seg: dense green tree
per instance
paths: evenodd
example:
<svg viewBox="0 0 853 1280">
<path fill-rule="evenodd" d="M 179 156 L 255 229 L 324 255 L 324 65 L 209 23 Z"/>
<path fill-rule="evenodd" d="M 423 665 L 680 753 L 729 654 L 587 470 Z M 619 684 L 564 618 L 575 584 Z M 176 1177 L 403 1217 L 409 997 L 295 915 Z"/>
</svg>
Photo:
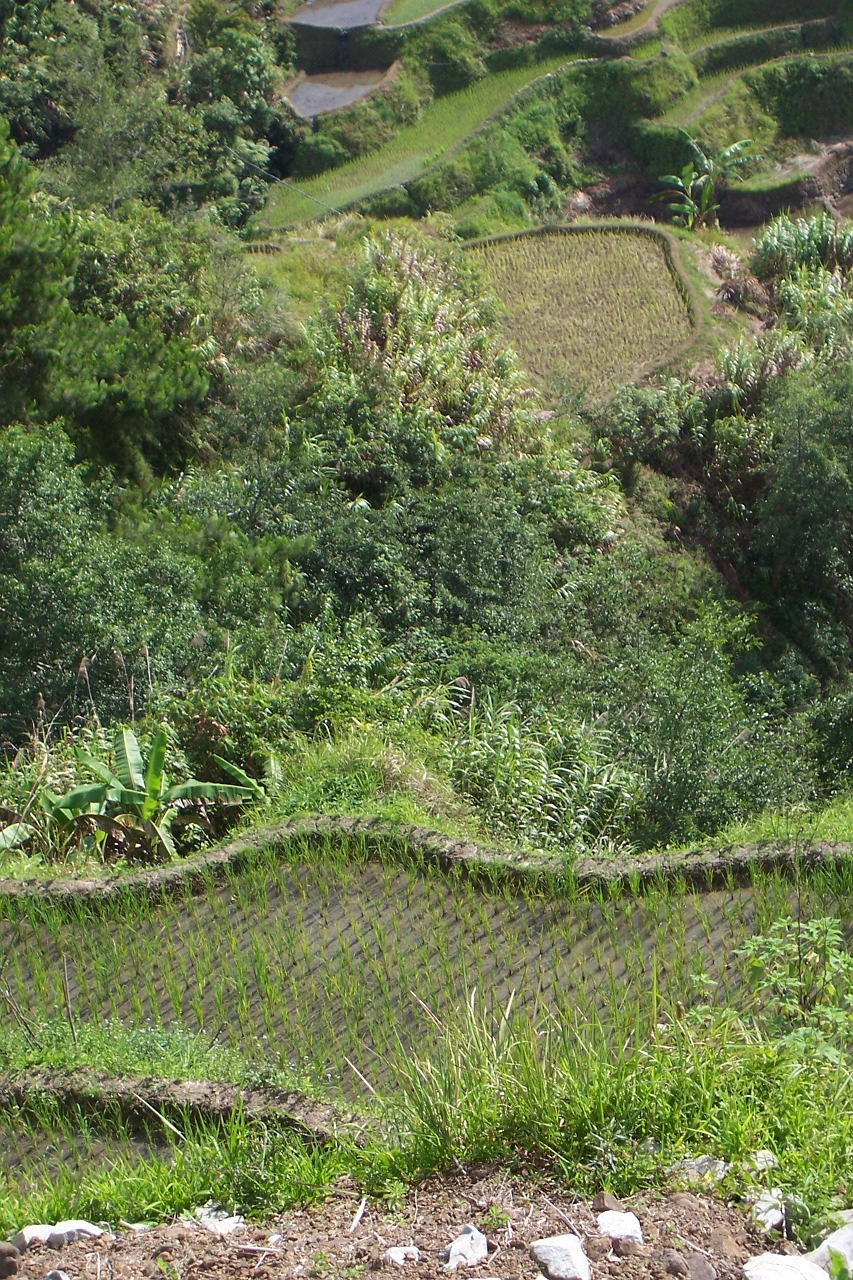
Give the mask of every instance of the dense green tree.
<svg viewBox="0 0 853 1280">
<path fill-rule="evenodd" d="M 38 403 L 51 361 L 51 330 L 64 307 L 73 274 L 75 251 L 73 224 L 69 215 L 35 196 L 35 174 L 8 137 L 6 126 L 0 121 L 0 369 L 2 373 L 0 397 L 0 422 L 9 420 Z"/>
<path fill-rule="evenodd" d="M 853 376 L 846 370 L 819 380 L 800 377 L 785 380 L 765 412 L 774 435 L 774 447 L 763 477 L 763 486 L 754 511 L 754 534 L 741 539 L 740 565 L 744 581 L 761 600 L 770 618 L 800 644 L 826 675 L 848 669 L 853 628 Z"/>
</svg>

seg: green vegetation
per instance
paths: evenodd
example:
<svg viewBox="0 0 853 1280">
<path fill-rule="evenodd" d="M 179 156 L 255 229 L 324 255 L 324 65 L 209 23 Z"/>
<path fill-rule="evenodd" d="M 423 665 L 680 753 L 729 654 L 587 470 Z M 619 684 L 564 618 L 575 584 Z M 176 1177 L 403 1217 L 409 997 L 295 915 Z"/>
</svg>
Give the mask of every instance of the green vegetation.
<svg viewBox="0 0 853 1280">
<path fill-rule="evenodd" d="M 345 1174 L 363 1194 L 398 1199 L 412 1181 L 492 1159 L 590 1191 L 660 1187 L 678 1158 L 707 1151 L 733 1163 L 723 1195 L 749 1189 L 744 1157 L 765 1146 L 781 1159 L 772 1181 L 805 1201 L 801 1237 L 849 1196 L 851 999 L 848 860 L 814 866 L 808 855 L 821 836 L 850 841 L 853 767 L 853 249 L 849 227 L 830 215 L 772 216 L 829 185 L 837 157 L 811 148 L 853 121 L 847 3 L 686 0 L 604 41 L 585 32 L 586 0 L 475 0 L 411 25 L 353 32 L 346 45 L 355 67 L 399 66 L 383 93 L 315 123 L 292 119 L 280 92 L 297 66 L 320 65 L 339 37 L 290 29 L 278 3 L 0 3 L 0 877 L 114 877 L 117 897 L 6 896 L 0 906 L 0 1073 L 90 1066 L 295 1087 L 357 1103 L 366 1124 L 313 1148 L 269 1121 L 150 1116 L 139 1133 L 116 1106 L 88 1114 L 38 1098 L 0 1108 L 0 1145 L 17 1163 L 0 1180 L 0 1230 L 29 1217 L 164 1218 L 212 1197 L 256 1217 L 324 1194 Z M 639 853 L 767 837 L 792 850 L 787 871 L 689 889 L 678 881 L 579 889 L 578 859 L 629 866 Z M 127 882 L 134 864 L 174 862 L 240 824 L 333 813 L 384 819 L 376 838 L 247 839 L 240 866 L 144 894 Z M 405 837 L 411 824 L 500 848 L 516 868 L 444 873 Z M 592 218 L 598 208 L 667 214 L 648 199 L 666 173 L 679 229 Z M 715 221 L 756 223 L 730 238 Z"/>
<path fill-rule="evenodd" d="M 729 1191 L 752 1185 L 744 1161 L 760 1145 L 784 1157 L 773 1181 L 803 1198 L 802 1234 L 844 1194 L 850 1119 L 836 1099 L 849 1085 L 849 1069 L 835 1049 L 850 1042 L 849 1002 L 837 976 L 848 968 L 829 909 L 850 894 L 849 873 L 818 873 L 798 885 L 803 937 L 819 939 L 820 962 L 786 977 L 782 966 L 796 962 L 798 925 L 786 920 L 791 882 L 757 873 L 750 890 L 700 898 L 663 885 L 638 899 L 553 897 L 553 889 L 476 888 L 469 879 L 424 876 L 415 851 L 391 847 L 368 861 L 363 847 L 295 842 L 281 860 L 265 857 L 221 887 L 169 901 L 75 908 L 70 914 L 34 903 L 12 913 L 4 929 L 16 935 L 12 988 L 26 1022 L 4 1039 L 0 1060 L 10 1070 L 97 1062 L 112 1070 L 165 1076 L 199 1071 L 246 1084 L 301 1082 L 354 1094 L 373 1119 L 358 1148 L 344 1126 L 333 1143 L 311 1151 L 271 1124 L 242 1118 L 205 1124 L 174 1114 L 167 1129 L 150 1118 L 148 1158 L 129 1152 L 126 1128 L 109 1114 L 64 1130 L 77 1144 L 101 1140 L 117 1163 L 107 1173 L 92 1159 L 76 1178 L 46 1175 L 43 1144 L 62 1131 L 63 1118 L 44 1103 L 3 1117 L 7 1131 L 31 1142 L 35 1155 L 7 1181 L 0 1220 L 7 1230 L 25 1216 L 57 1217 L 60 1205 L 97 1218 L 155 1218 L 195 1207 L 204 1185 L 223 1204 L 254 1216 L 323 1196 L 344 1171 L 367 1193 L 393 1198 L 411 1181 L 460 1163 L 505 1159 L 553 1177 L 569 1174 L 581 1195 L 604 1183 L 620 1195 L 670 1176 L 672 1162 L 700 1150 L 734 1162 Z M 39 1017 L 63 987 L 52 957 L 60 948 L 67 957 L 69 1008 L 102 1012 L 120 998 L 167 1018 L 170 1003 L 186 1025 L 210 1024 L 242 1046 L 242 1054 L 213 1045 L 200 1029 L 190 1036 L 152 1025 L 130 1032 L 109 1021 L 75 1030 Z M 760 998 L 768 987 L 785 991 L 783 1008 Z M 712 992 L 724 980 L 729 1008 L 720 1008 Z M 266 921 L 263 934 L 250 928 L 262 903 Z M 749 936 L 732 972 L 730 947 Z M 138 974 L 117 991 L 115 973 Z M 234 983 L 222 972 L 221 955 L 228 954 Z M 364 1094 L 359 1071 L 379 1093 Z"/>
<path fill-rule="evenodd" d="M 448 0 L 392 0 L 383 11 L 381 17 L 383 24 L 394 25 L 420 21 L 446 6 Z"/>
<path fill-rule="evenodd" d="M 684 286 L 672 262 L 672 246 L 652 232 L 593 229 L 520 236 L 492 241 L 472 250 L 507 310 L 506 330 L 528 368 L 542 382 L 562 380 L 596 396 L 607 392 L 661 363 L 692 335 L 693 325 Z"/>
<path fill-rule="evenodd" d="M 739 175 L 739 170 L 752 161 L 749 150 L 752 144 L 750 139 L 744 139 L 725 148 L 715 156 L 708 155 L 693 140 L 688 139 L 692 158 L 679 174 L 661 176 L 661 183 L 668 187 L 658 198 L 667 201 L 667 206 L 677 224 L 692 230 L 707 225 L 719 226 L 718 211 L 720 206 L 716 199 L 719 187 L 730 182 Z"/>
<path fill-rule="evenodd" d="M 399 130 L 391 141 L 370 155 L 313 178 L 276 187 L 271 194 L 264 221 L 272 229 L 320 217 L 330 210 L 338 210 L 386 188 L 406 183 L 437 162 L 449 151 L 463 141 L 527 84 L 556 70 L 572 58 L 562 53 L 542 63 L 496 73 L 463 90 L 438 98 L 423 110 L 417 122 Z"/>
</svg>

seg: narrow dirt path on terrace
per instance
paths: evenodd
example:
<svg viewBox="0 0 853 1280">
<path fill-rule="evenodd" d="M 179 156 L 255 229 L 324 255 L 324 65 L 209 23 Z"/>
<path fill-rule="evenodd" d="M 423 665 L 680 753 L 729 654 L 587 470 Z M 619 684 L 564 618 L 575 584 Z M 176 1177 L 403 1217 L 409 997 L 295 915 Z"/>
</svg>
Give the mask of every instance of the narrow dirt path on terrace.
<svg viewBox="0 0 853 1280">
<path fill-rule="evenodd" d="M 657 29 L 659 25 L 660 18 L 670 9 L 681 3 L 683 0 L 651 0 L 649 7 L 652 11 L 643 23 L 629 30 L 625 29 L 631 22 L 618 23 L 611 27 L 596 29 L 595 34 L 600 37 L 608 39 L 631 39 Z"/>
<path fill-rule="evenodd" d="M 491 1280 L 535 1280 L 540 1270 L 528 1254 L 531 1242 L 549 1236 L 578 1232 L 592 1264 L 593 1280 L 664 1280 L 673 1273 L 694 1280 L 741 1280 L 743 1261 L 769 1246 L 749 1228 L 743 1211 L 689 1192 L 675 1192 L 664 1198 L 647 1193 L 623 1202 L 640 1220 L 645 1243 L 617 1257 L 608 1238 L 598 1234 L 597 1215 L 588 1201 L 579 1201 L 564 1189 L 535 1187 L 494 1167 L 482 1173 L 429 1182 L 409 1192 L 399 1209 L 363 1203 L 360 1192 L 341 1179 L 324 1205 L 289 1211 L 262 1227 L 247 1226 L 222 1239 L 192 1220 L 146 1230 L 128 1230 L 56 1249 L 34 1247 L 21 1258 L 18 1280 L 41 1280 L 57 1267 L 73 1280 L 134 1280 L 138 1277 L 165 1277 L 180 1280 L 352 1280 L 373 1272 L 387 1279 L 432 1280 L 444 1273 L 439 1254 L 469 1222 L 481 1229 L 490 1241 L 489 1257 L 473 1269 L 455 1273 Z M 421 1256 L 402 1267 L 383 1261 L 387 1248 L 415 1244 Z"/>
</svg>

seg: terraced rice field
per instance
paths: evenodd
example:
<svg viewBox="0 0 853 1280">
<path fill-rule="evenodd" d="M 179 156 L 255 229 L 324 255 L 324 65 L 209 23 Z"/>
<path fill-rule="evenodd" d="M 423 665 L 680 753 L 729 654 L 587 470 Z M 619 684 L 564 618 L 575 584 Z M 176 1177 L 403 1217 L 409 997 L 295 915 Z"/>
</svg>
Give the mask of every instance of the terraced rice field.
<svg viewBox="0 0 853 1280">
<path fill-rule="evenodd" d="M 264 218 L 265 228 L 273 230 L 320 217 L 324 211 L 335 211 L 383 190 L 408 182 L 464 141 L 525 86 L 576 59 L 579 55 L 562 54 L 532 66 L 517 68 L 491 75 L 465 90 L 438 98 L 424 109 L 418 121 L 399 130 L 391 141 L 367 155 L 309 179 L 279 184 L 272 190 Z"/>
<path fill-rule="evenodd" d="M 470 249 L 505 307 L 505 330 L 528 370 L 540 383 L 562 381 L 581 389 L 589 399 L 596 399 L 664 362 L 694 332 L 691 312 L 671 266 L 662 240 L 641 231 L 592 229 L 525 234 L 484 242 Z"/>
<path fill-rule="evenodd" d="M 107 1166 L 116 1160 L 133 1162 L 167 1152 L 167 1144 L 161 1135 L 136 1129 L 133 1133 L 119 1117 L 105 1116 L 97 1122 L 75 1110 L 67 1111 L 51 1100 L 45 1098 L 41 1104 L 21 1114 L 10 1108 L 0 1109 L 0 1196 L 4 1174 L 10 1178 L 10 1185 L 25 1191 L 29 1181 L 43 1177 L 46 1170 L 66 1177 L 80 1174 L 97 1166 Z"/>
<path fill-rule="evenodd" d="M 554 1015 L 566 1022 L 602 1016 L 620 1038 L 643 1009 L 674 997 L 689 1005 L 695 976 L 706 971 L 718 980 L 720 996 L 741 984 L 734 947 L 789 908 L 790 883 L 765 873 L 749 888 L 699 893 L 676 888 L 649 889 L 636 899 L 479 886 L 461 875 L 444 876 L 398 859 L 304 848 L 297 843 L 283 861 L 271 855 L 220 885 L 98 908 L 96 904 L 63 909 L 33 903 L 9 909 L 0 924 L 0 952 L 7 958 L 3 977 L 32 1027 L 66 1011 L 63 974 L 67 969 L 71 1008 L 79 1022 L 114 1017 L 137 1027 L 149 1021 L 200 1029 L 254 1058 L 287 1066 L 335 1094 L 356 1095 L 362 1087 L 353 1066 L 377 1086 L 388 1087 L 397 1055 L 428 1052 L 441 1036 L 425 1009 L 450 1018 L 475 989 L 484 1008 L 501 1008 L 515 991 L 517 1007 L 539 1023 Z M 828 873 L 804 892 L 804 910 L 824 914 L 846 889 Z"/>
</svg>

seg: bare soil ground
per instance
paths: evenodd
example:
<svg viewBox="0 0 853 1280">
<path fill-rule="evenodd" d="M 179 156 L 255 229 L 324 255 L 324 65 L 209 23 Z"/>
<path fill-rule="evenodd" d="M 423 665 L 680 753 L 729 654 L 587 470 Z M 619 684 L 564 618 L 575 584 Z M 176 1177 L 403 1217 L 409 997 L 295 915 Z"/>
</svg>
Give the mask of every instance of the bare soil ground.
<svg viewBox="0 0 853 1280">
<path fill-rule="evenodd" d="M 575 1231 L 583 1237 L 595 1280 L 662 1280 L 668 1274 L 695 1280 L 741 1280 L 743 1260 L 768 1246 L 748 1225 L 743 1210 L 683 1190 L 664 1197 L 644 1193 L 622 1203 L 638 1214 L 646 1243 L 619 1257 L 597 1230 L 596 1215 L 589 1202 L 579 1201 L 564 1191 L 530 1186 L 504 1172 L 492 1171 L 429 1183 L 411 1192 L 399 1209 L 363 1204 L 358 1192 L 342 1182 L 323 1206 L 288 1212 L 263 1226 L 247 1226 L 222 1239 L 196 1223 L 181 1222 L 149 1229 L 130 1230 L 53 1250 L 35 1247 L 21 1258 L 19 1280 L 43 1280 L 52 1269 L 61 1269 L 73 1280 L 124 1280 L 164 1276 L 172 1280 L 352 1280 L 374 1273 L 392 1280 L 402 1269 L 382 1261 L 387 1247 L 416 1244 L 421 1260 L 407 1263 L 402 1272 L 413 1280 L 427 1280 L 444 1272 L 439 1254 L 469 1221 L 480 1227 L 490 1240 L 490 1256 L 471 1273 L 483 1280 L 536 1280 L 539 1270 L 529 1255 L 529 1243 L 543 1237 Z"/>
</svg>

